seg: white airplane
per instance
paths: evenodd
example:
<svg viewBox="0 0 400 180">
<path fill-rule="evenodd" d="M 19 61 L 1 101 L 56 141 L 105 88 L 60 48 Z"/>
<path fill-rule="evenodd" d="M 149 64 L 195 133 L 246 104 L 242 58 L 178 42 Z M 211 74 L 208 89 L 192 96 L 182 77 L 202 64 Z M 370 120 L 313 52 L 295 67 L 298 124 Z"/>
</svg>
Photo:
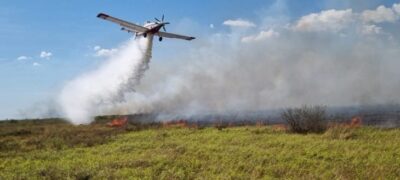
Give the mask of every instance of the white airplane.
<svg viewBox="0 0 400 180">
<path fill-rule="evenodd" d="M 149 35 L 156 35 L 159 37 L 159 41 L 162 41 L 163 37 L 168 38 L 174 38 L 186 40 L 192 40 L 196 38 L 177 34 L 162 32 L 160 31 L 161 27 L 166 32 L 165 25 L 170 24 L 169 22 L 164 22 L 164 15 L 162 16 L 161 21 L 159 19 L 155 18 L 156 22 L 152 22 L 148 21 L 142 26 L 122 20 L 108 15 L 103 13 L 100 13 L 96 16 L 99 18 L 113 22 L 118 24 L 123 27 L 120 29 L 129 33 L 135 33 L 136 37 L 141 36 L 145 38 Z"/>
</svg>

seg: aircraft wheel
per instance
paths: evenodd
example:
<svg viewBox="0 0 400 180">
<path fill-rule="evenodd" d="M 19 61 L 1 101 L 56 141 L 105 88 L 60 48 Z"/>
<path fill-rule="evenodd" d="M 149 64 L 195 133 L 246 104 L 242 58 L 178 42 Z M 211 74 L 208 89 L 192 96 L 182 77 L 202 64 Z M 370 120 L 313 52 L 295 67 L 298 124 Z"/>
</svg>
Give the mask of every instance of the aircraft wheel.
<svg viewBox="0 0 400 180">
<path fill-rule="evenodd" d="M 163 39 L 162 37 L 159 37 L 159 38 L 160 43 Z"/>
</svg>

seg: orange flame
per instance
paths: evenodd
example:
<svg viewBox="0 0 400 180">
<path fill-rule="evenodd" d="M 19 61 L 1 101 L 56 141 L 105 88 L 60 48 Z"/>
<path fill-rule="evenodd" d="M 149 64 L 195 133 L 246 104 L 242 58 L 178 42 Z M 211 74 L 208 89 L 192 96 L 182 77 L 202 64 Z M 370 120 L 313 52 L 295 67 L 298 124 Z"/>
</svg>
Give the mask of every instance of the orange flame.
<svg viewBox="0 0 400 180">
<path fill-rule="evenodd" d="M 128 120 L 129 119 L 125 116 L 121 117 L 115 119 L 108 123 L 106 124 L 110 127 L 121 127 L 127 124 Z"/>
<path fill-rule="evenodd" d="M 189 127 L 189 123 L 185 120 L 181 119 L 182 120 L 173 121 L 163 122 L 163 127 L 177 127 L 184 128 Z"/>
<path fill-rule="evenodd" d="M 362 118 L 360 116 L 356 116 L 352 118 L 350 123 L 350 127 L 360 127 L 362 124 Z"/>
</svg>

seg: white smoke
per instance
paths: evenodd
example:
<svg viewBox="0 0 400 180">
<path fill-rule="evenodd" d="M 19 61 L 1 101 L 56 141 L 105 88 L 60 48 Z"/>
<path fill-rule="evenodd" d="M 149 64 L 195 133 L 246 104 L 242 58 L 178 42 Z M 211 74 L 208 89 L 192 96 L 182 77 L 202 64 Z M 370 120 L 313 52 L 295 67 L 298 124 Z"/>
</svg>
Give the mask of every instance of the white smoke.
<svg viewBox="0 0 400 180">
<path fill-rule="evenodd" d="M 379 34 L 368 34 L 362 33 L 361 28 L 365 25 L 355 11 L 349 10 L 353 15 L 349 17 L 339 16 L 330 23 L 337 24 L 340 18 L 355 18 L 339 26 L 323 24 L 317 17 L 315 22 L 320 26 L 329 26 L 322 31 L 318 29 L 308 29 L 304 32 L 294 28 L 302 18 L 286 26 L 273 28 L 279 35 L 274 37 L 250 40 L 243 42 L 243 38 L 255 36 L 266 30 L 260 27 L 259 31 L 252 35 L 234 31 L 227 33 L 220 32 L 197 40 L 202 42 L 196 44 L 194 49 L 182 51 L 168 64 L 153 64 L 151 73 L 146 76 L 137 93 L 126 95 L 126 101 L 114 108 L 125 109 L 131 113 L 146 112 L 154 112 L 182 116 L 187 116 L 205 113 L 218 113 L 252 111 L 282 108 L 307 104 L 319 104 L 331 106 L 341 106 L 395 103 L 400 103 L 400 71 L 398 71 L 400 52 L 396 31 L 392 35 L 389 29 L 382 28 Z M 330 17 L 340 10 L 318 12 L 315 16 L 326 16 L 324 12 L 329 12 Z M 164 72 L 159 75 L 155 72 Z"/>
<path fill-rule="evenodd" d="M 400 103 L 400 74 L 399 68 L 400 46 L 398 42 L 400 34 L 392 28 L 400 26 L 397 21 L 390 24 L 375 24 L 371 22 L 366 23 L 360 17 L 361 12 L 351 10 L 329 10 L 304 16 L 291 22 L 282 22 L 270 21 L 278 25 L 256 25 L 257 32 L 251 30 L 247 32 L 242 31 L 220 32 L 201 37 L 192 43 L 194 47 L 176 51 L 177 55 L 166 63 L 154 63 L 151 71 L 138 87 L 138 83 L 147 67 L 147 62 L 151 55 L 144 56 L 143 46 L 132 41 L 99 69 L 82 76 L 68 84 L 62 93 L 61 98 L 65 113 L 73 123 L 89 123 L 92 115 L 153 112 L 180 116 L 185 115 L 189 116 L 204 113 L 216 113 L 264 110 L 309 104 L 320 104 L 334 106 L 395 103 Z M 379 29 L 379 33 L 365 33 L 365 26 L 372 26 Z M 138 91 L 133 93 L 133 88 Z"/>
<path fill-rule="evenodd" d="M 148 69 L 148 64 L 151 57 L 152 43 L 153 36 L 149 36 L 149 37 L 136 40 L 132 39 L 121 47 L 117 53 L 111 57 L 97 69 L 82 75 L 67 83 L 63 89 L 59 97 L 59 102 L 63 110 L 64 115 L 68 118 L 69 121 L 75 124 L 83 124 L 90 123 L 95 115 L 102 112 L 104 109 L 108 109 L 122 102 L 126 93 L 133 92 L 135 87 L 139 82 L 143 75 L 144 71 Z"/>
</svg>

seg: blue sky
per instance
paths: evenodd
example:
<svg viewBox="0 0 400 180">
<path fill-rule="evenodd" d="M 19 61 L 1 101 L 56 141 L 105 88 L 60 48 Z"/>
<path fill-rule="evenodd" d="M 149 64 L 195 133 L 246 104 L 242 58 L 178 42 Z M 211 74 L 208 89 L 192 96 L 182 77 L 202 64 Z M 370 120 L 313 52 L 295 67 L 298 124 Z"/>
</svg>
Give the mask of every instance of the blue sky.
<svg viewBox="0 0 400 180">
<path fill-rule="evenodd" d="M 258 23 L 266 16 L 274 17 L 281 13 L 288 17 L 290 21 L 295 20 L 302 16 L 326 9 L 342 9 L 351 8 L 355 11 L 366 9 L 373 9 L 380 5 L 390 6 L 398 1 L 358 0 L 352 1 L 342 0 L 284 1 L 248 0 L 222 0 L 184 1 L 180 0 L 158 1 L 152 0 L 130 1 L 104 1 L 94 0 L 80 1 L 76 0 L 66 1 L 39 0 L 33 1 L 11 0 L 1 0 L 0 6 L 0 119 L 17 117 L 19 111 L 33 106 L 37 103 L 50 100 L 55 96 L 66 81 L 95 66 L 103 60 L 103 58 L 94 56 L 94 47 L 99 46 L 110 49 L 116 47 L 130 37 L 128 33 L 120 32 L 118 27 L 108 22 L 102 21 L 96 18 L 97 13 L 102 12 L 124 19 L 139 23 L 159 17 L 164 13 L 167 21 L 172 22 L 166 30 L 193 35 L 200 39 L 212 33 L 229 31 L 228 27 L 221 25 L 226 20 L 239 18 Z M 157 42 L 152 61 L 159 63 L 167 63 L 160 58 L 176 53 L 175 48 L 189 45 L 185 42 L 172 41 Z M 270 8 L 282 5 L 282 8 Z M 214 24 L 214 28 L 210 28 L 210 24 Z"/>
</svg>

